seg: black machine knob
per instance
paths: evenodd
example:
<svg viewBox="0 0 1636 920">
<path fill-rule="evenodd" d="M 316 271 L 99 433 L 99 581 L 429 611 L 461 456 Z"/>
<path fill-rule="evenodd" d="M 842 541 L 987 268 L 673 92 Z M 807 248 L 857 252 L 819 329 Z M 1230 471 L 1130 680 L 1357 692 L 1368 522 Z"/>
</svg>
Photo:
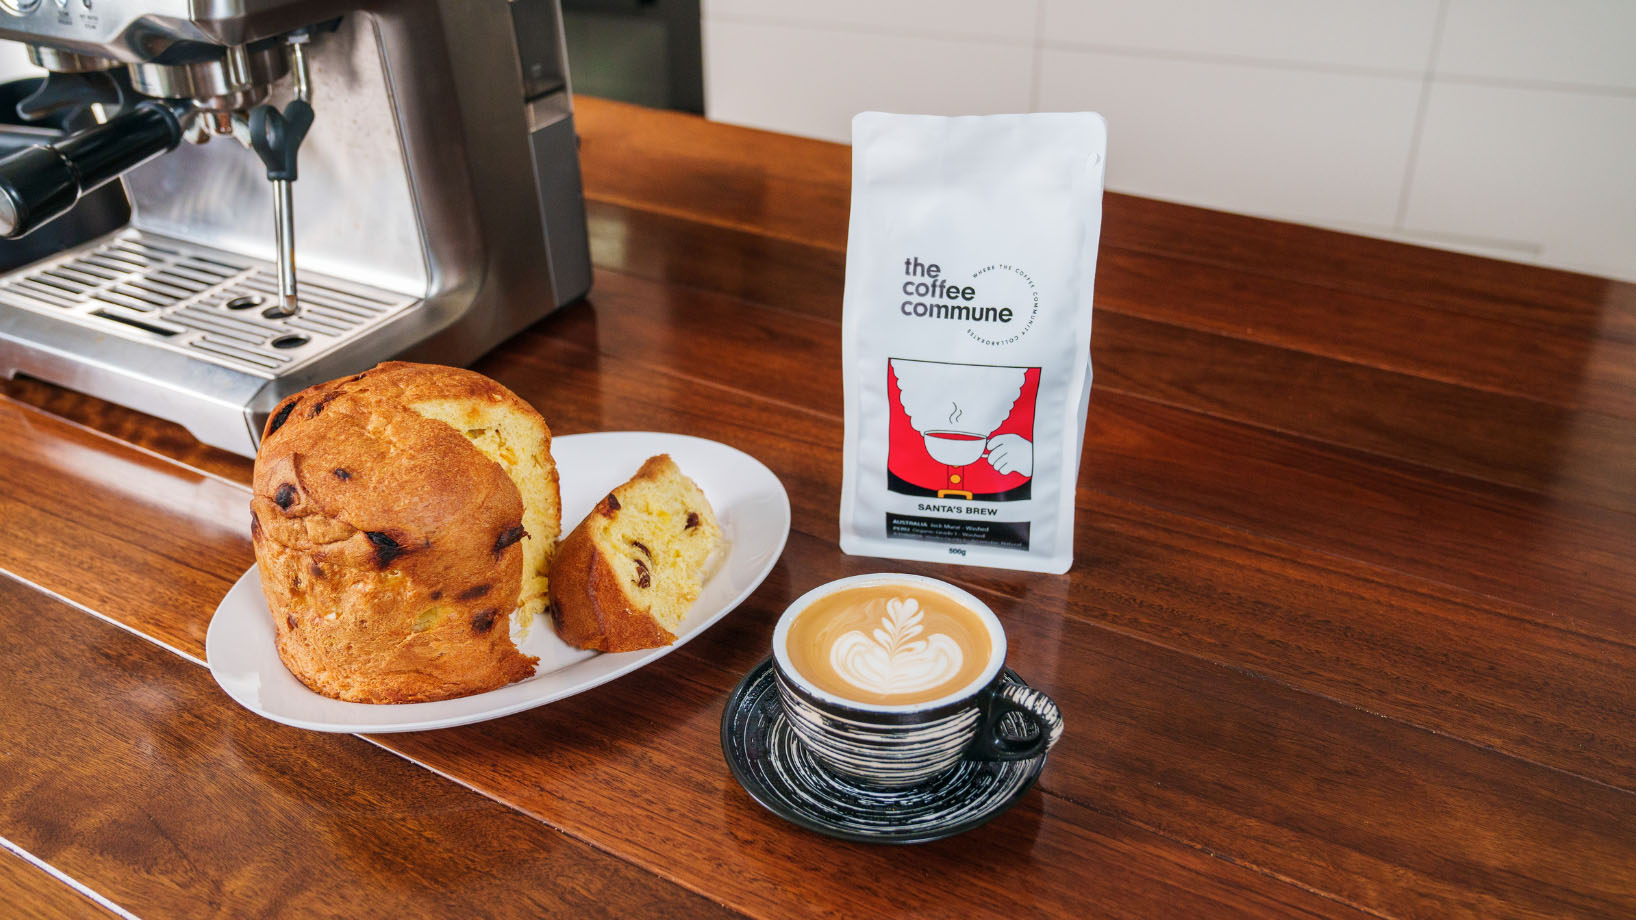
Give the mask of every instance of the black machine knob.
<svg viewBox="0 0 1636 920">
<path fill-rule="evenodd" d="M 83 195 L 115 179 L 136 166 L 175 148 L 182 141 L 181 109 L 149 99 L 98 126 L 80 131 L 50 145 L 29 147 L 0 160 L 0 238 L 18 238 L 70 209 Z"/>
<path fill-rule="evenodd" d="M 16 114 L 25 124 L 51 119 L 56 126 L 71 130 L 93 126 L 95 122 L 91 115 L 93 105 L 102 105 L 106 111 L 118 111 L 128 91 L 127 78 L 111 70 L 81 72 L 48 72 L 31 94 L 16 104 Z"/>
<path fill-rule="evenodd" d="M 268 180 L 295 181 L 298 177 L 298 150 L 314 120 L 314 109 L 305 100 L 297 99 L 291 101 L 282 113 L 270 104 L 262 104 L 251 110 L 248 122 L 252 148 L 266 167 Z"/>
</svg>

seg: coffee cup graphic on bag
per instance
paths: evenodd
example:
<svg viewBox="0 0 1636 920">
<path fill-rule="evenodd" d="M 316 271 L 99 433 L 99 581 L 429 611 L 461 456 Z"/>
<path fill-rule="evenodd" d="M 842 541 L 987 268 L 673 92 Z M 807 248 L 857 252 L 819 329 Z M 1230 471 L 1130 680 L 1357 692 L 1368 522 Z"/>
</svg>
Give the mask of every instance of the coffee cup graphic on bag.
<svg viewBox="0 0 1636 920">
<path fill-rule="evenodd" d="M 886 382 L 891 413 L 888 458 L 888 489 L 902 494 L 960 500 L 1008 501 L 1029 499 L 1033 472 L 1033 430 L 1035 403 L 1039 386 L 1039 368 L 947 363 L 891 358 Z"/>
</svg>

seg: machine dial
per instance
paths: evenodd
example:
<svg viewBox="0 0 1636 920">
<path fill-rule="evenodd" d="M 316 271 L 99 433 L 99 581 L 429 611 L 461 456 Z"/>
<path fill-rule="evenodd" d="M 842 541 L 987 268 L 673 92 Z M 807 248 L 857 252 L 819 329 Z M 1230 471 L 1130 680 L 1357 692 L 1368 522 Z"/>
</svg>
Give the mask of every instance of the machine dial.
<svg viewBox="0 0 1636 920">
<path fill-rule="evenodd" d="M 0 0 L 0 7 L 13 14 L 20 15 L 31 13 L 40 6 L 41 0 Z"/>
</svg>

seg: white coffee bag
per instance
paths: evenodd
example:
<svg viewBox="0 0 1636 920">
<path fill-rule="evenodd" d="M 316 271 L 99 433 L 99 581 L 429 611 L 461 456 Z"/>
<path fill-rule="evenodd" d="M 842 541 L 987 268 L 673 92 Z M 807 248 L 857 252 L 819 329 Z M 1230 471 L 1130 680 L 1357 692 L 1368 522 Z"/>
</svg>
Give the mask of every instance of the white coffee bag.
<svg viewBox="0 0 1636 920">
<path fill-rule="evenodd" d="M 1105 122 L 1093 113 L 947 117 L 868 113 L 853 120 L 853 186 L 844 299 L 843 341 L 845 421 L 841 546 L 847 553 L 1060 573 L 1072 566 L 1075 496 L 1091 378 L 1089 342 L 1106 144 Z"/>
</svg>

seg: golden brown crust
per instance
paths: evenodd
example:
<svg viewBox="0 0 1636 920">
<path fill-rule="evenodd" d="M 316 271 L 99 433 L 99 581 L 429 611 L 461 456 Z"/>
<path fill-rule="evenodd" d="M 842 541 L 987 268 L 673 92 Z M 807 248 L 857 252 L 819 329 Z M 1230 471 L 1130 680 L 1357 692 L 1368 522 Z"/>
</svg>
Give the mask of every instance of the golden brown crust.
<svg viewBox="0 0 1636 920">
<path fill-rule="evenodd" d="M 407 407 L 417 400 L 460 398 L 500 402 L 532 414 L 532 408 L 495 382 L 461 369 L 393 362 L 360 375 L 315 386 L 284 401 L 269 419 L 253 475 L 253 538 L 265 593 L 274 616 L 278 651 L 291 672 L 318 693 L 360 702 L 406 702 L 442 699 L 493 689 L 532 674 L 536 660 L 518 653 L 508 634 L 522 579 L 522 498 L 504 470 L 448 425 L 416 414 Z"/>
<path fill-rule="evenodd" d="M 556 631 L 563 641 L 578 648 L 607 652 L 619 652 L 653 648 L 672 644 L 676 637 L 656 623 L 651 617 L 632 609 L 619 578 L 594 544 L 588 528 L 581 524 L 560 544 L 555 555 L 550 577 L 551 613 Z M 590 515 L 609 515 L 609 496 L 602 498 Z"/>
<path fill-rule="evenodd" d="M 658 482 L 663 480 L 672 472 L 680 473 L 669 454 L 658 454 L 647 459 L 628 482 L 647 481 Z"/>
</svg>

